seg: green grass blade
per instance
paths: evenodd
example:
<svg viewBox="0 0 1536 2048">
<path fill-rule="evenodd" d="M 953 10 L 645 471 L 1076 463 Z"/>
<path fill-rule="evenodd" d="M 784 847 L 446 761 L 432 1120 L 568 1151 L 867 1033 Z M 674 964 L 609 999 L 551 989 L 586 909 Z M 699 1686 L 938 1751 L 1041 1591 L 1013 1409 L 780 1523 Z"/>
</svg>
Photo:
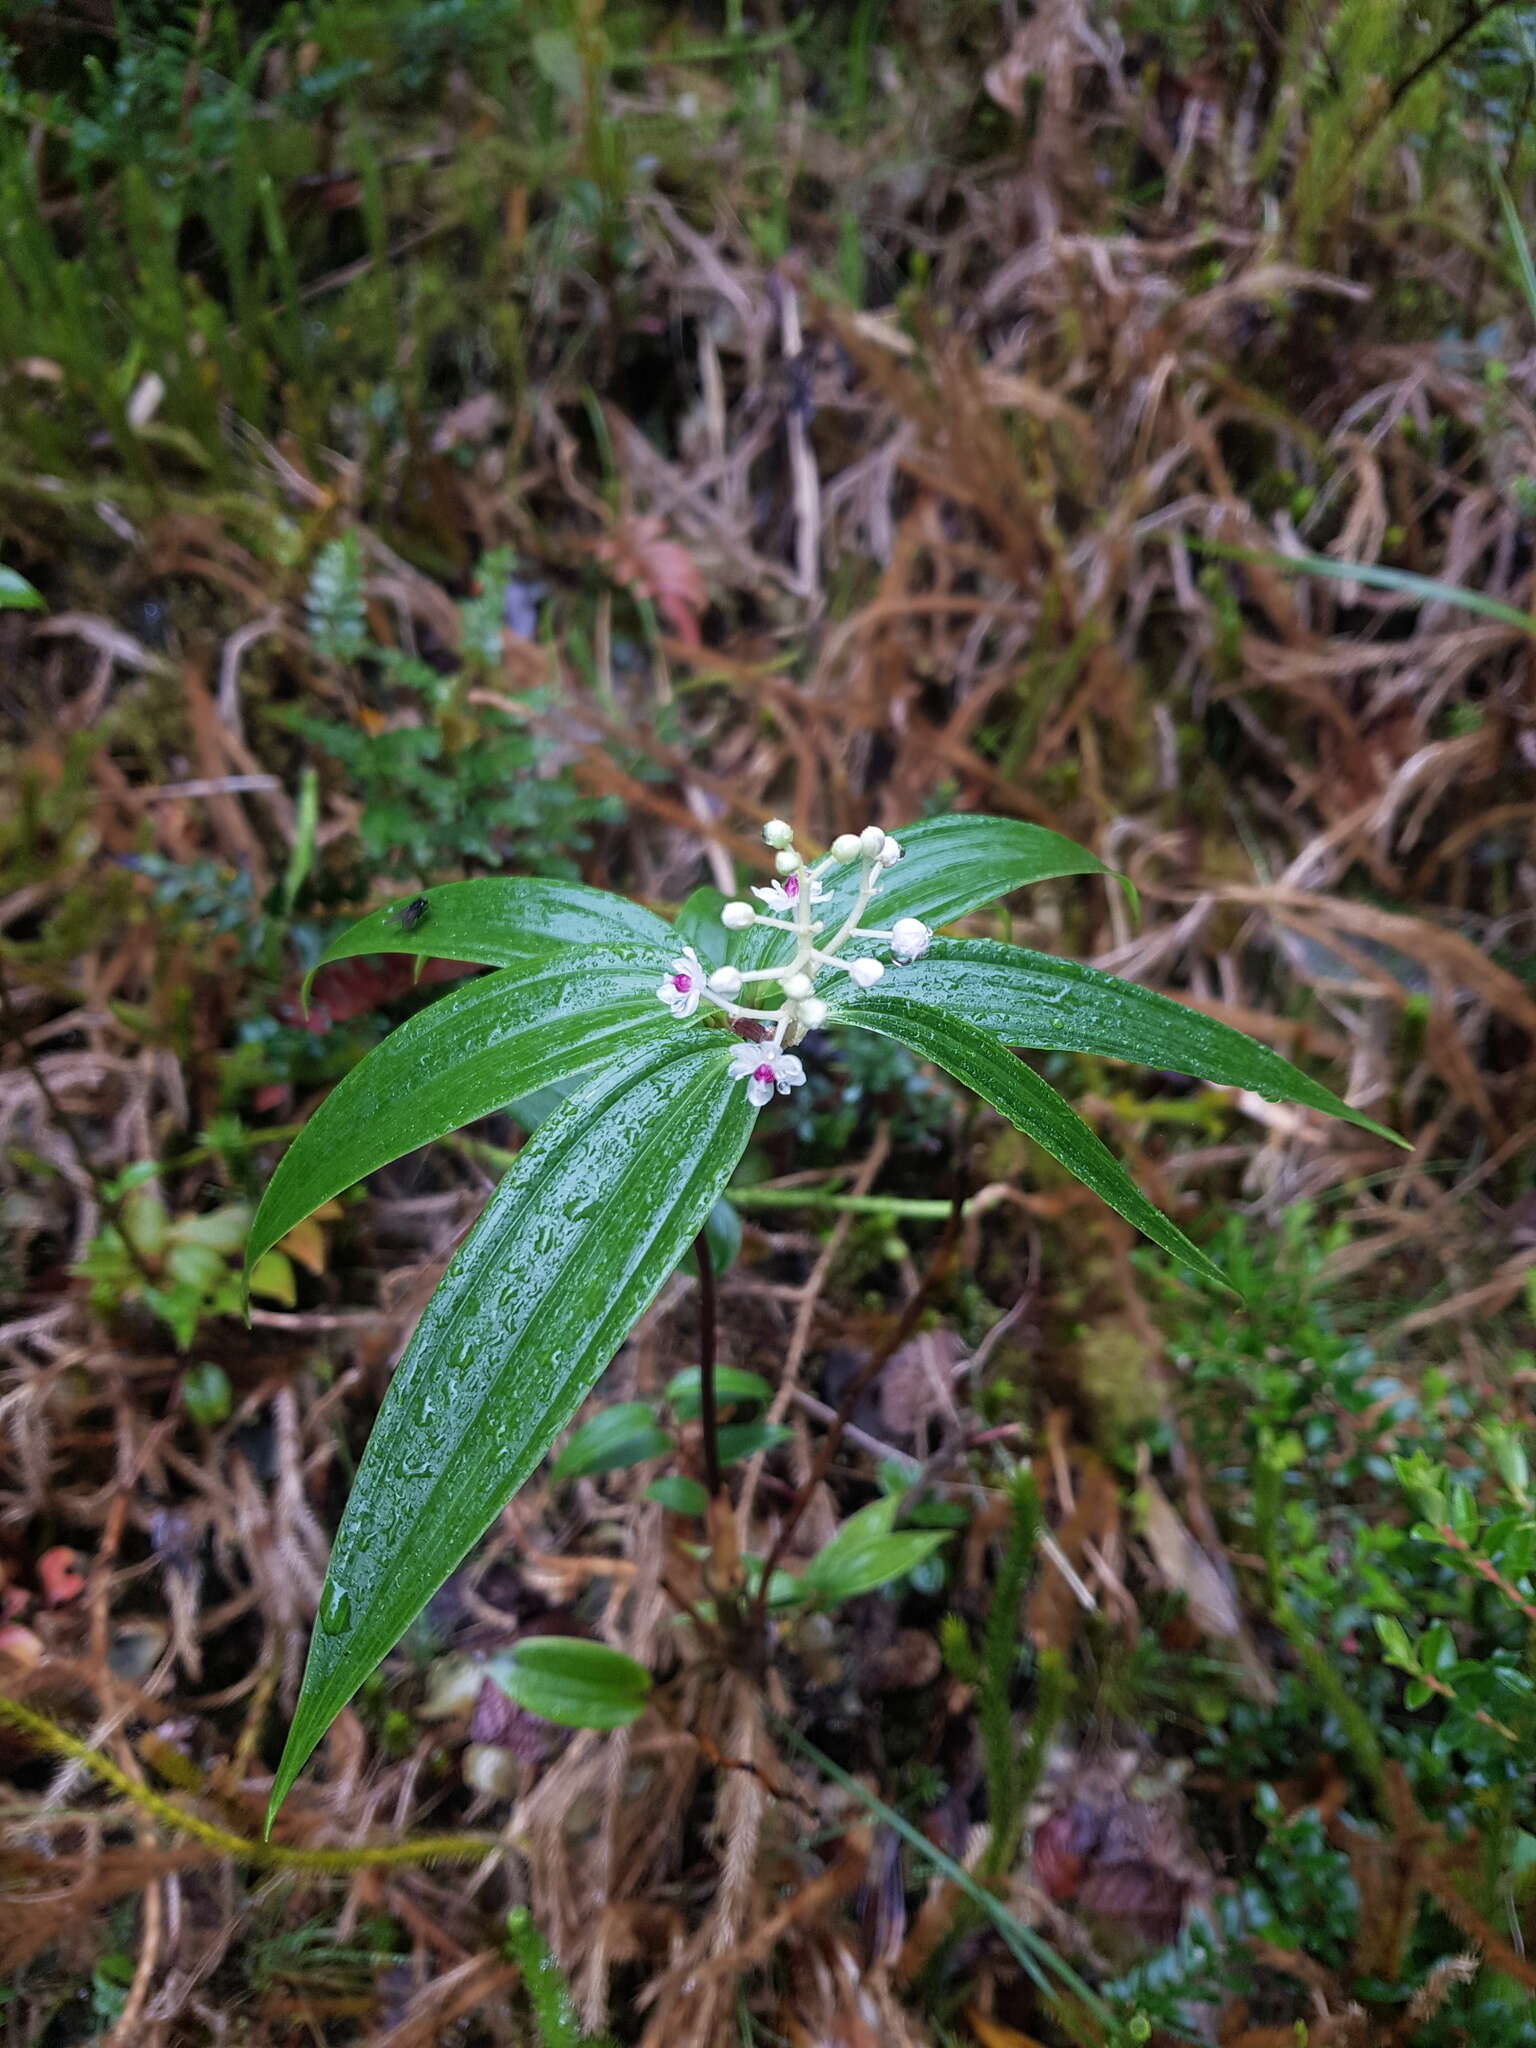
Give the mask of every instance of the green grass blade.
<svg viewBox="0 0 1536 2048">
<path fill-rule="evenodd" d="M 1189 544 L 1199 552 L 1232 561 L 1249 561 L 1291 573 L 1305 573 L 1336 581 L 1357 583 L 1412 599 L 1421 604 L 1444 603 L 1490 619 L 1536 636 L 1536 616 L 1478 592 L 1386 566 L 1347 562 L 1311 553 L 1294 555 L 1268 550 L 1243 548 L 1192 537 Z"/>
<path fill-rule="evenodd" d="M 842 1769 L 788 1723 L 777 1722 L 778 1733 L 822 1773 L 895 1833 L 925 1862 L 958 1889 L 989 1920 L 1037 1990 L 1053 2005 L 1062 2023 L 1086 2045 L 1114 2033 L 1116 2022 L 1111 2010 L 1086 1983 L 1035 1931 L 1015 1918 L 992 1892 L 851 1774 Z M 1070 1999 L 1101 2031 L 1097 2037 L 1083 2029 L 1081 2016 L 1063 2001 Z"/>
<path fill-rule="evenodd" d="M 1536 264 L 1514 199 L 1503 176 L 1495 165 L 1493 174 L 1522 290 L 1532 318 L 1536 320 Z"/>
</svg>

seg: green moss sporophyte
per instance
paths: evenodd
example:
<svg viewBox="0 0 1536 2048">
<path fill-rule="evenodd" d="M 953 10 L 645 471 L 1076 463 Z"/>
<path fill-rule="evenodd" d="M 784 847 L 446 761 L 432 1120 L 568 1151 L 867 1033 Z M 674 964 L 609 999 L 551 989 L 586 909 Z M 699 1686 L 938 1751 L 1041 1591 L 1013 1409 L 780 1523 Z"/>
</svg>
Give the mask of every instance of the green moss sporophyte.
<svg viewBox="0 0 1536 2048">
<path fill-rule="evenodd" d="M 895 1041 L 987 1103 L 1167 1253 L 1219 1279 L 1211 1258 L 1145 1196 L 1113 1154 L 1018 1051 L 1123 1059 L 1294 1102 L 1393 1137 L 1266 1046 L 1170 998 L 1074 962 L 985 939 L 939 937 L 941 928 L 1031 883 L 1111 873 L 1095 855 L 1058 834 L 1017 820 L 952 814 L 889 833 L 876 825 L 838 835 L 825 855 L 807 858 L 781 819 L 765 828 L 776 875 L 736 902 L 702 889 L 669 922 L 627 899 L 570 882 L 489 876 L 425 889 L 405 907 L 384 906 L 338 936 L 319 963 L 381 951 L 476 963 L 487 967 L 402 1023 L 332 1091 L 282 1158 L 251 1225 L 247 1271 L 312 1211 L 384 1165 L 477 1119 L 511 1109 L 531 1131 L 430 1300 L 389 1385 L 338 1530 L 293 1722 L 274 1781 L 272 1811 L 340 1710 L 552 1448 L 627 1335 L 714 1214 L 765 1107 L 805 1082 L 800 1045 L 813 1030 L 865 1029 Z"/>
</svg>

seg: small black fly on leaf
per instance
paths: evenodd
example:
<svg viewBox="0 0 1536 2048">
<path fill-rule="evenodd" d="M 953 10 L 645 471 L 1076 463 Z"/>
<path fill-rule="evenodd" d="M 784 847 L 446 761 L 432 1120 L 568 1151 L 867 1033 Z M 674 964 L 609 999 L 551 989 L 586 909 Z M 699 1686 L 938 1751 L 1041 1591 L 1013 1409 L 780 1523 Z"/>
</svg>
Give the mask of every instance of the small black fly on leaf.
<svg viewBox="0 0 1536 2048">
<path fill-rule="evenodd" d="M 419 896 L 389 912 L 389 921 L 395 923 L 402 932 L 413 932 L 430 917 L 431 907 L 428 899 L 424 896 Z"/>
</svg>

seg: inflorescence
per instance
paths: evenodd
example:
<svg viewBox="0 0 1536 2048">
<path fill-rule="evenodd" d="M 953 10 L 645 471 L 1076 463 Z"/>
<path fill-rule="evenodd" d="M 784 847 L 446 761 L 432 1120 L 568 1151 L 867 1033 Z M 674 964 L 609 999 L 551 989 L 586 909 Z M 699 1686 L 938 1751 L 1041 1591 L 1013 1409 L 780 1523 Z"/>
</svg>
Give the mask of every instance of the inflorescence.
<svg viewBox="0 0 1536 2048">
<path fill-rule="evenodd" d="M 775 965 L 744 971 L 728 964 L 707 970 L 692 947 L 685 946 L 655 992 L 678 1020 L 692 1017 L 703 1002 L 720 1009 L 733 1021 L 769 1027 L 735 1054 L 728 1072 L 744 1081 L 750 1101 L 758 1107 L 804 1083 L 804 1065 L 789 1049 L 825 1021 L 829 1007 L 817 987 L 829 973 L 846 973 L 859 988 L 871 988 L 887 973 L 886 963 L 868 951 L 848 960 L 839 956 L 852 941 L 865 941 L 888 948 L 893 964 L 908 965 L 926 953 L 933 933 L 916 917 L 898 917 L 890 928 L 865 927 L 860 923 L 888 870 L 902 857 L 899 843 L 876 825 L 836 838 L 828 855 L 810 865 L 795 847 L 791 825 L 777 818 L 764 827 L 763 837 L 775 854 L 776 881 L 751 891 L 764 907 L 760 910 L 744 900 L 726 904 L 720 920 L 732 933 L 756 927 L 783 932 L 793 939 L 793 953 Z M 830 935 L 814 911 L 829 895 L 825 879 L 833 870 L 859 863 L 859 888 L 853 908 Z M 782 1000 L 777 1008 L 757 1008 L 739 1000 L 744 991 L 777 984 Z"/>
</svg>

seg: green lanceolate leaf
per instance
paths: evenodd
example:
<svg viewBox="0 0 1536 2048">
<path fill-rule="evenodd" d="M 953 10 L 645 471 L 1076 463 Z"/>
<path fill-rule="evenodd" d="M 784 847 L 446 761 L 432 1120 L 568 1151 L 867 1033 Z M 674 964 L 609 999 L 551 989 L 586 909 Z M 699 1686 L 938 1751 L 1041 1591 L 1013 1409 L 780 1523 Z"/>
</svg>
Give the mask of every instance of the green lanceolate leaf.
<svg viewBox="0 0 1536 2048">
<path fill-rule="evenodd" d="M 716 1365 L 713 1375 L 717 1403 L 722 1408 L 735 1405 L 765 1406 L 772 1399 L 772 1388 L 760 1375 L 744 1369 Z M 685 1368 L 675 1375 L 666 1388 L 665 1399 L 680 1420 L 691 1421 L 700 1416 L 702 1403 L 702 1375 L 699 1366 Z"/>
<path fill-rule="evenodd" d="M 720 914 L 727 900 L 717 888 L 703 886 L 693 891 L 678 910 L 673 927 L 677 947 L 690 944 L 707 967 L 720 966 L 729 956 L 728 947 L 732 934 L 722 925 Z"/>
<path fill-rule="evenodd" d="M 935 928 L 1029 884 L 1069 876 L 1112 873 L 1094 854 L 1060 834 L 1025 822 L 980 815 L 958 814 L 919 822 L 896 835 L 903 851 L 901 860 L 885 875 L 864 922 L 888 927 L 901 917 L 917 917 Z M 852 875 L 842 885 L 850 909 L 857 890 Z"/>
<path fill-rule="evenodd" d="M 1218 1267 L 1142 1194 L 1125 1170 L 1063 1098 L 992 1035 L 963 1020 L 905 995 L 873 992 L 857 1013 L 859 1024 L 897 1040 L 939 1066 L 994 1107 L 1152 1241 L 1221 1284 L 1227 1284 Z"/>
<path fill-rule="evenodd" d="M 630 1725 L 644 1709 L 651 1687 L 650 1675 L 638 1662 L 603 1644 L 577 1637 L 529 1637 L 487 1661 L 487 1672 L 516 1705 L 544 1720 L 566 1727 L 612 1729 Z"/>
<path fill-rule="evenodd" d="M 759 1420 L 723 1425 L 717 1432 L 717 1449 L 720 1462 L 724 1466 L 773 1450 L 792 1440 L 793 1433 L 787 1426 Z"/>
<path fill-rule="evenodd" d="M 499 1184 L 426 1309 L 386 1395 L 337 1534 L 297 1708 L 274 1784 L 273 1812 L 332 1720 L 539 1462 L 682 1255 L 744 1151 L 755 1113 L 726 1070 L 735 1041 L 727 1034 L 675 1032 L 663 1046 L 631 1051 L 596 1077 L 543 1124 Z"/>
<path fill-rule="evenodd" d="M 888 928 L 900 917 L 914 917 L 938 927 L 1026 885 L 1064 876 L 1111 873 L 1095 855 L 1060 834 L 1024 822 L 980 815 L 959 814 L 922 821 L 897 833 L 903 856 L 883 877 L 862 924 Z M 853 910 L 858 891 L 858 866 L 831 870 L 823 880 L 828 894 L 816 905 L 816 916 L 830 932 Z M 754 928 L 745 935 L 749 943 L 730 957 L 743 967 L 760 967 L 783 955 L 784 934 Z"/>
<path fill-rule="evenodd" d="M 848 982 L 839 987 L 831 1001 L 832 1015 L 860 1023 L 866 1002 L 898 994 L 961 1017 L 1010 1046 L 1088 1053 L 1188 1074 L 1209 1082 L 1251 1089 L 1271 1100 L 1289 1100 L 1346 1120 L 1402 1146 L 1406 1141 L 1347 1104 L 1265 1045 L 1170 998 L 1086 966 L 1008 945 L 982 940 L 935 941 L 924 958 L 893 970 L 875 991 L 861 991 Z"/>
<path fill-rule="evenodd" d="M 570 1081 L 638 1046 L 677 1042 L 678 1027 L 654 998 L 657 968 L 647 949 L 632 945 L 550 949 L 534 965 L 510 968 L 463 985 L 403 1023 L 336 1086 L 286 1152 L 260 1204 L 247 1244 L 248 1267 L 318 1205 L 389 1162 L 533 1091 Z"/>
<path fill-rule="evenodd" d="M 644 908 L 623 898 L 578 884 L 532 878 L 481 877 L 431 888 L 374 911 L 332 940 L 306 981 L 304 994 L 319 968 L 341 958 L 388 952 L 506 967 L 536 959 L 556 945 L 643 945 L 656 950 L 657 976 L 676 947 L 672 928 Z"/>
<path fill-rule="evenodd" d="M 652 1408 L 645 1402 L 627 1402 L 608 1407 L 575 1430 L 556 1460 L 551 1474 L 556 1484 L 629 1467 L 670 1452 L 671 1440 L 657 1422 Z"/>
<path fill-rule="evenodd" d="M 898 1500 L 887 1495 L 850 1516 L 801 1572 L 797 1585 L 803 1597 L 828 1606 L 865 1594 L 913 1569 L 948 1539 L 944 1532 L 894 1531 Z"/>
<path fill-rule="evenodd" d="M 664 1476 L 654 1482 L 646 1489 L 645 1498 L 662 1506 L 670 1512 L 693 1517 L 702 1517 L 708 1508 L 709 1496 L 702 1484 L 686 1476 L 673 1474 Z"/>
<path fill-rule="evenodd" d="M 0 609 L 15 609 L 38 610 L 45 609 L 44 601 L 36 589 L 16 571 L 0 564 Z"/>
</svg>

